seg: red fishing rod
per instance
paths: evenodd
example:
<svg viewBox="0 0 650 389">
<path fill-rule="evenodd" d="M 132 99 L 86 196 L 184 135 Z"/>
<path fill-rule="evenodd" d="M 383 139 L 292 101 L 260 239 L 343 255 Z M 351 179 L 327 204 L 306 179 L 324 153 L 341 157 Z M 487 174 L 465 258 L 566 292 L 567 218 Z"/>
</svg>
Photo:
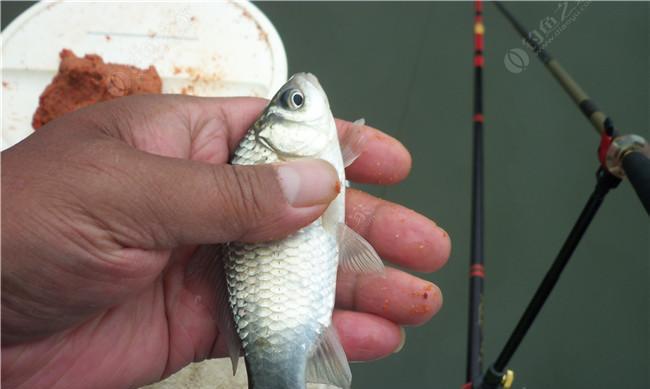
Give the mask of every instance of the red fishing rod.
<svg viewBox="0 0 650 389">
<path fill-rule="evenodd" d="M 470 304 L 467 371 L 465 389 L 491 389 L 511 387 L 514 374 L 506 367 L 545 303 L 584 234 L 610 190 L 616 188 L 623 178 L 627 176 L 646 210 L 650 215 L 650 149 L 644 139 L 637 135 L 619 135 L 609 117 L 601 111 L 563 67 L 533 39 L 523 26 L 500 2 L 494 2 L 498 9 L 521 35 L 556 79 L 570 96 L 600 135 L 600 144 L 597 151 L 599 164 L 596 176 L 596 184 L 593 191 L 555 259 L 494 363 L 483 373 L 481 363 L 482 327 L 483 263 L 483 210 L 482 133 L 483 125 L 482 106 L 483 26 L 481 14 L 481 5 L 478 0 L 475 7 L 474 125 L 474 158 L 472 214 L 472 254 L 470 272 Z"/>
</svg>

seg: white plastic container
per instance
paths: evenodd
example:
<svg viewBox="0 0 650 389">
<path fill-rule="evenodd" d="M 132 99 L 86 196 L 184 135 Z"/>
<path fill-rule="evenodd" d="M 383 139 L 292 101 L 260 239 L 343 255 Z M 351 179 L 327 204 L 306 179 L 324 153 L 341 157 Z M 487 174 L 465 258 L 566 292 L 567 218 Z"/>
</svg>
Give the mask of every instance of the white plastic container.
<svg viewBox="0 0 650 389">
<path fill-rule="evenodd" d="M 143 68 L 154 65 L 163 80 L 163 93 L 182 93 L 205 96 L 249 96 L 270 97 L 287 79 L 287 58 L 282 42 L 277 31 L 260 10 L 249 2 L 223 1 L 194 3 L 142 2 L 71 2 L 61 1 L 53 3 L 40 2 L 30 8 L 11 23 L 2 34 L 2 149 L 10 147 L 32 133 L 31 121 L 38 104 L 38 98 L 57 72 L 60 51 L 65 48 L 71 49 L 76 55 L 98 54 L 107 62 L 132 65 Z"/>
</svg>

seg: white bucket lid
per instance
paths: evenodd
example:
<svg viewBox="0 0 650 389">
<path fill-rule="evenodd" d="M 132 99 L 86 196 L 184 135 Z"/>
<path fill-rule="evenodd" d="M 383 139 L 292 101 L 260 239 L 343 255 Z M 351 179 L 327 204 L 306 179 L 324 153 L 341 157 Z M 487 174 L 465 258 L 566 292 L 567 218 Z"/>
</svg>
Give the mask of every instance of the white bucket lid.
<svg viewBox="0 0 650 389">
<path fill-rule="evenodd" d="M 159 2 L 61 2 L 52 3 L 40 2 L 30 8 L 11 23 L 2 34 L 2 149 L 8 148 L 33 132 L 31 125 L 32 117 L 38 105 L 38 98 L 58 70 L 60 50 L 69 48 L 77 55 L 98 54 L 107 62 L 132 65 L 143 68 L 154 64 L 162 80 L 164 93 L 182 93 L 205 96 L 248 96 L 271 97 L 287 79 L 287 58 L 280 36 L 271 23 L 259 9 L 247 2 L 229 1 L 173 3 Z"/>
</svg>

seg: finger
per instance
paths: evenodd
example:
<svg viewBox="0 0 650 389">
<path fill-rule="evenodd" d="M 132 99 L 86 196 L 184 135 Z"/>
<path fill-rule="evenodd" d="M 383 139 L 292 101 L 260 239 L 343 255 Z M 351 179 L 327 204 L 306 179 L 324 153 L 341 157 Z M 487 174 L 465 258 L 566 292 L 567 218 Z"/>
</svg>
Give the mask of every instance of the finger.
<svg viewBox="0 0 650 389">
<path fill-rule="evenodd" d="M 404 146 L 396 139 L 378 130 L 368 126 L 362 126 L 361 130 L 365 132 L 366 143 L 362 155 L 347 170 L 350 179 L 360 182 L 383 184 L 392 184 L 403 180 L 409 173 L 411 166 L 411 156 Z M 199 112 L 193 120 L 194 126 L 207 134 L 226 130 L 229 150 L 234 150 L 246 132 L 260 115 L 263 109 L 269 102 L 265 99 L 248 97 L 228 98 L 210 98 L 188 97 L 188 104 L 193 104 L 197 106 L 191 110 Z M 352 123 L 337 118 L 336 122 L 340 139 L 350 127 Z"/>
<path fill-rule="evenodd" d="M 432 272 L 442 267 L 450 256 L 451 244 L 448 234 L 429 219 L 400 205 L 385 201 L 357 190 L 347 190 L 346 195 L 346 224 L 365 237 L 372 245 L 381 257 L 394 263 L 417 271 Z"/>
<path fill-rule="evenodd" d="M 386 357 L 398 351 L 403 346 L 405 339 L 405 334 L 398 325 L 380 317 L 368 314 L 341 310 L 335 310 L 333 314 L 333 323 L 337 331 L 348 360 L 353 361 L 368 361 Z"/>
<path fill-rule="evenodd" d="M 204 138 L 210 138 L 222 134 L 226 134 L 228 148 L 208 156 L 199 154 L 193 155 L 196 159 L 208 161 L 225 161 L 239 143 L 241 139 L 259 116 L 269 101 L 265 99 L 248 97 L 230 98 L 210 98 L 188 97 L 187 102 L 189 111 L 196 113 L 192 120 L 194 132 L 195 144 L 203 144 Z M 409 173 L 411 166 L 411 156 L 404 146 L 400 142 L 378 130 L 368 126 L 362 126 L 361 130 L 365 132 L 366 141 L 364 151 L 354 164 L 346 169 L 349 179 L 359 182 L 381 184 L 392 184 L 403 180 Z M 347 121 L 336 119 L 340 139 L 352 124 Z"/>
<path fill-rule="evenodd" d="M 213 163 L 225 163 L 245 134 L 268 103 L 266 99 L 247 97 L 222 98 L 218 97 L 200 97 L 176 95 L 148 95 L 146 96 L 131 96 L 99 105 L 96 110 L 79 112 L 87 116 L 91 116 L 110 134 L 139 149 L 158 155 L 182 157 Z M 411 166 L 411 156 L 399 141 L 371 127 L 362 126 L 366 141 L 364 153 L 347 170 L 348 178 L 360 182 L 383 184 L 392 184 L 400 181 L 407 176 Z M 161 133 L 167 133 L 170 137 L 179 139 L 174 146 L 159 140 Z M 349 128 L 351 123 L 341 120 L 336 121 L 341 137 Z M 177 131 L 187 131 L 187 137 L 179 137 Z M 186 155 L 186 147 L 190 147 L 190 154 Z"/>
<path fill-rule="evenodd" d="M 398 140 L 378 130 L 368 126 L 361 126 L 361 131 L 363 131 L 365 136 L 365 143 L 363 152 L 355 162 L 346 169 L 346 175 L 348 179 L 362 183 L 387 184 L 394 184 L 404 179 L 408 174 L 411 168 L 412 161 L 409 153 L 406 149 Z M 342 139 L 345 132 L 349 130 L 352 123 L 342 120 L 337 119 L 336 121 L 339 132 L 339 138 Z"/>
<path fill-rule="evenodd" d="M 420 325 L 426 322 L 442 308 L 442 295 L 440 290 L 436 285 L 396 269 L 386 268 L 384 274 L 365 274 L 361 275 L 339 272 L 337 281 L 336 304 L 338 308 L 375 314 L 401 325 Z"/>
<path fill-rule="evenodd" d="M 226 160 L 236 148 L 245 134 L 261 114 L 264 108 L 268 104 L 268 100 L 260 98 L 250 97 L 217 98 L 199 97 L 194 97 L 188 101 L 189 109 L 195 114 L 192 120 L 195 139 L 195 143 L 199 144 L 203 143 L 203 138 L 210 138 L 218 135 L 225 134 L 226 143 L 228 148 L 223 155 L 212 156 L 211 159 Z"/>
<path fill-rule="evenodd" d="M 103 153 L 96 165 L 102 167 L 83 189 L 79 197 L 96 199 L 87 211 L 108 225 L 118 242 L 125 246 L 149 249 L 174 247 L 185 244 L 218 243 L 230 241 L 264 241 L 284 236 L 310 223 L 318 217 L 339 192 L 340 186 L 335 169 L 329 164 L 320 160 L 302 160 L 287 163 L 249 166 L 216 165 L 156 156 L 124 147 L 109 153 Z"/>
<path fill-rule="evenodd" d="M 193 135 L 195 144 L 203 144 L 204 137 L 210 138 L 222 134 L 226 134 L 228 149 L 224 149 L 209 156 L 194 155 L 198 160 L 215 161 L 225 161 L 239 143 L 241 139 L 257 118 L 268 103 L 266 99 L 246 97 L 232 98 L 209 98 L 187 97 L 188 110 L 195 113 L 192 120 Z M 362 126 L 361 130 L 365 132 L 365 140 L 364 151 L 361 155 L 346 171 L 349 179 L 359 182 L 381 184 L 394 184 L 404 179 L 409 173 L 411 166 L 411 156 L 404 146 L 397 140 L 369 126 Z M 349 130 L 351 123 L 347 121 L 336 119 L 340 139 Z"/>
</svg>

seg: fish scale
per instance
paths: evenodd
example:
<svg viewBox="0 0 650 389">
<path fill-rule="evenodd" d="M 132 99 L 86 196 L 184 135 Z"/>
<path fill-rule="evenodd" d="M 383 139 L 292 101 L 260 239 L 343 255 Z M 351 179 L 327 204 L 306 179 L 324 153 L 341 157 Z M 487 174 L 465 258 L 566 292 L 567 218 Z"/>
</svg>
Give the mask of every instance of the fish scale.
<svg viewBox="0 0 650 389">
<path fill-rule="evenodd" d="M 316 339 L 329 324 L 334 302 L 336 267 L 331 265 L 336 259 L 338 253 L 334 239 L 322 227 L 321 223 L 317 222 L 283 239 L 271 242 L 251 244 L 230 243 L 226 270 L 231 309 L 233 310 L 236 328 L 247 356 L 253 353 L 275 353 L 296 348 L 309 352 Z M 265 346 L 251 351 L 250 345 Z"/>
<path fill-rule="evenodd" d="M 227 284 L 230 297 L 229 302 L 234 316 L 235 328 L 240 338 L 249 367 L 257 377 L 270 381 L 279 388 L 301 387 L 305 380 L 305 364 L 324 329 L 329 326 L 335 297 L 336 265 L 338 251 L 334 237 L 325 231 L 320 222 L 316 222 L 283 239 L 264 243 L 251 244 L 233 243 L 229 245 L 226 263 Z M 276 376 L 282 370 L 286 376 Z"/>
<path fill-rule="evenodd" d="M 279 160 L 276 154 L 267 148 L 257 143 L 254 129 L 250 129 L 240 143 L 235 152 L 231 161 L 232 164 L 237 165 L 248 165 L 270 163 L 276 162 Z"/>
<path fill-rule="evenodd" d="M 225 262 L 229 301 L 235 324 L 249 368 L 256 370 L 255 375 L 268 381 L 265 386 L 271 388 L 270 381 L 279 388 L 303 387 L 305 379 L 305 364 L 323 331 L 329 326 L 334 305 L 338 252 L 335 236 L 323 229 L 322 220 L 318 220 L 284 239 L 268 242 L 247 244 L 234 242 L 229 244 Z M 258 143 L 253 129 L 249 130 L 234 153 L 231 163 L 241 165 L 272 163 L 280 160 L 275 153 Z M 278 376 L 279 369 L 284 369 L 286 374 Z M 283 361 L 279 356 L 286 355 L 287 359 Z"/>
</svg>

